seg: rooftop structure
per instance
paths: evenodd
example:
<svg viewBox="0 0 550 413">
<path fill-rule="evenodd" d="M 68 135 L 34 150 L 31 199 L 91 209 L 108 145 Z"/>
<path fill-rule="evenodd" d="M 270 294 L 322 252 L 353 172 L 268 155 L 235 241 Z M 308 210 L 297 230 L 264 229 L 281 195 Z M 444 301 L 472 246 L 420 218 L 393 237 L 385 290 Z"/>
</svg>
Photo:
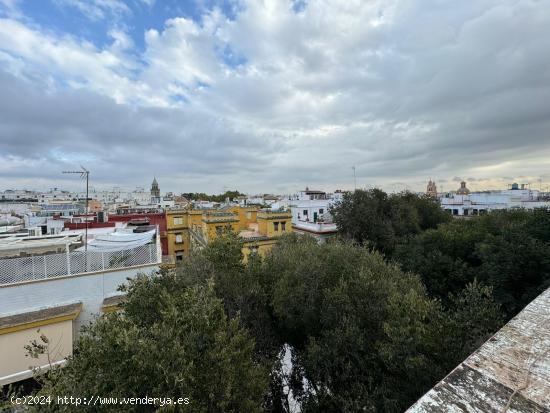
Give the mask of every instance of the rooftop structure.
<svg viewBox="0 0 550 413">
<path fill-rule="evenodd" d="M 75 234 L 68 235 L 41 236 L 38 237 L 28 236 L 23 237 L 19 236 L 0 237 L 0 258 L 14 258 L 22 256 L 38 255 L 42 254 L 63 252 L 72 250 L 78 246 L 82 245 L 82 234 Z"/>
<path fill-rule="evenodd" d="M 407 412 L 412 413 L 471 412 L 541 413 L 549 411 L 550 399 L 550 291 L 549 288 L 521 312 L 412 406 Z"/>
<path fill-rule="evenodd" d="M 521 188 L 516 184 L 510 189 L 500 191 L 470 192 L 462 194 L 448 194 L 440 198 L 441 207 L 453 215 L 458 216 L 464 216 L 479 215 L 492 210 L 511 209 L 523 208 L 531 210 L 537 208 L 550 207 L 550 202 L 546 200 L 540 195 L 539 191 L 528 189 L 524 187 Z"/>
<path fill-rule="evenodd" d="M 73 351 L 73 339 L 77 337 L 81 326 L 88 324 L 97 314 L 112 310 L 120 300 L 119 286 L 140 274 L 150 274 L 158 269 L 162 258 L 159 238 L 155 227 L 153 231 L 116 233 L 98 237 L 90 243 L 88 251 L 70 248 L 73 239 L 80 239 L 81 235 L 58 237 L 43 237 L 31 239 L 0 240 L 9 247 L 17 246 L 28 256 L 0 259 L 0 386 L 32 377 L 34 368 L 46 369 L 64 364 Z M 50 343 L 55 343 L 50 354 L 41 356 L 37 359 L 28 359 L 24 346 L 33 340 L 40 342 L 41 335 L 46 336 Z M 37 254 L 37 248 L 49 243 L 55 247 L 64 245 L 65 252 Z"/>
<path fill-rule="evenodd" d="M 460 187 L 456 192 L 457 195 L 467 195 L 471 192 L 470 191 L 466 186 L 466 182 L 464 181 L 462 181 L 460 185 Z"/>
<path fill-rule="evenodd" d="M 325 242 L 328 238 L 333 237 L 337 232 L 336 224 L 333 223 L 332 218 L 329 212 L 329 208 L 341 200 L 342 193 L 328 194 L 322 191 L 312 190 L 307 189 L 289 197 L 288 204 L 291 210 L 293 230 L 298 233 L 308 234 L 314 237 L 321 243 Z"/>
</svg>

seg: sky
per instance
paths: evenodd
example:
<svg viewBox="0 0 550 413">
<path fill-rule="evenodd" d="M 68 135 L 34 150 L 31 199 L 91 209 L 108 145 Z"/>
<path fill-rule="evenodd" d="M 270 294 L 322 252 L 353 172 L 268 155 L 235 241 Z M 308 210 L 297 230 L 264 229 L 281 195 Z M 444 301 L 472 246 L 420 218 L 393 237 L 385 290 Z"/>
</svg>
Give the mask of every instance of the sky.
<svg viewBox="0 0 550 413">
<path fill-rule="evenodd" d="M 513 181 L 546 187 L 550 182 L 550 0 L 337 0 L 126 0 L 0 0 L 0 189 L 19 188 L 42 190 L 53 187 L 79 190 L 83 182 L 60 171 L 79 169 L 81 164 L 90 170 L 91 185 L 97 189 L 148 187 L 155 175 L 162 191 L 218 193 L 231 188 L 250 193 L 290 193 L 306 187 L 330 190 L 354 188 L 353 165 L 358 187 L 380 187 L 387 190 L 424 190 L 428 179 L 435 179 L 440 190 L 455 190 L 464 179 L 472 190 L 504 188 Z"/>
</svg>

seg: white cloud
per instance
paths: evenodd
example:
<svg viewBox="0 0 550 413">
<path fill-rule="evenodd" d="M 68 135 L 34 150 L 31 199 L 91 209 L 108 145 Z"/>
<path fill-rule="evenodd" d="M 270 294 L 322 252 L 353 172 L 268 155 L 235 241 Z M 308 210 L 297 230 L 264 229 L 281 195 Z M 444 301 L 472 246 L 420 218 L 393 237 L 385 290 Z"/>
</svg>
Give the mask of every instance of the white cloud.
<svg viewBox="0 0 550 413">
<path fill-rule="evenodd" d="M 189 124 L 171 123 L 163 130 L 166 147 L 180 148 L 187 174 L 214 174 L 216 167 L 225 171 L 227 184 L 243 182 L 243 175 L 256 190 L 264 184 L 288 188 L 305 181 L 312 185 L 341 186 L 349 185 L 350 165 L 357 165 L 358 176 L 366 183 L 405 182 L 418 188 L 425 177 L 444 178 L 460 175 L 484 174 L 486 185 L 507 174 L 534 176 L 549 172 L 543 161 L 550 153 L 548 136 L 550 89 L 550 38 L 544 35 L 550 25 L 550 9 L 533 0 L 506 2 L 487 0 L 467 3 L 448 0 L 404 1 L 393 0 L 308 2 L 303 9 L 294 10 L 292 3 L 274 0 L 240 2 L 235 19 L 228 19 L 217 7 L 206 11 L 200 22 L 178 16 L 166 21 L 163 28 L 146 30 L 144 52 L 138 52 L 124 29 L 111 29 L 112 43 L 101 48 L 76 37 L 55 35 L 21 20 L 0 19 L 0 59 L 11 74 L 31 81 L 57 85 L 59 94 L 67 86 L 112 98 L 127 110 L 147 109 L 149 123 L 164 118 L 163 112 L 178 113 Z M 77 7 L 93 7 L 89 14 L 101 19 L 110 14 L 129 14 L 117 1 L 71 2 Z M 193 153 L 193 160 L 188 160 L 184 144 L 190 138 L 212 143 Z M 246 151 L 252 146 L 255 154 L 239 165 L 229 156 L 217 156 L 217 150 L 243 160 L 235 154 Z M 91 143 L 87 150 L 98 153 Z M 265 154 L 256 147 L 264 145 Z M 490 165 L 505 165 L 495 169 Z"/>
<path fill-rule="evenodd" d="M 86 17 L 91 20 L 100 20 L 109 17 L 114 17 L 119 18 L 125 15 L 132 14 L 130 9 L 122 0 L 54 0 L 62 7 L 71 7 L 77 9 Z"/>
</svg>

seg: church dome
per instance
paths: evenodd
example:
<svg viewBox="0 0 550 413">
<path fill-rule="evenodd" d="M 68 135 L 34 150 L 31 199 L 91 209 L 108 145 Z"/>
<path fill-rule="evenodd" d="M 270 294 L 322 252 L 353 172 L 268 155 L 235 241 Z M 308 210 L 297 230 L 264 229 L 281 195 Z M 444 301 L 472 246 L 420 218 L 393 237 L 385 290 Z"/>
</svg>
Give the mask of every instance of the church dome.
<svg viewBox="0 0 550 413">
<path fill-rule="evenodd" d="M 470 191 L 466 186 L 466 182 L 462 180 L 460 188 L 458 189 L 456 193 L 459 195 L 467 195 L 471 192 Z"/>
</svg>

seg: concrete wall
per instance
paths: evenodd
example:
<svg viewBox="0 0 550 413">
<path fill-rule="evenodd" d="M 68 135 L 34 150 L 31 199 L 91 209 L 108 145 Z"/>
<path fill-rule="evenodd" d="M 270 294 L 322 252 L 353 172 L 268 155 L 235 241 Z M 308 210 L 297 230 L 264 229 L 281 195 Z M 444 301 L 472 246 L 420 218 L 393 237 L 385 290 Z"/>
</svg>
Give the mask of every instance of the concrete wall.
<svg viewBox="0 0 550 413">
<path fill-rule="evenodd" d="M 73 347 L 73 322 L 69 320 L 56 323 L 0 335 L 0 386 L 9 383 L 31 377 L 33 368 L 47 366 L 51 363 L 56 363 L 64 360 L 67 356 L 72 355 Z M 49 359 L 47 354 L 43 354 L 37 359 L 26 356 L 27 352 L 24 347 L 34 340 L 40 344 L 44 344 L 40 338 L 42 334 L 46 336 L 49 341 Z"/>
<path fill-rule="evenodd" d="M 118 294 L 117 289 L 121 284 L 125 283 L 127 278 L 133 278 L 139 273 L 149 274 L 159 268 L 157 263 L 130 268 L 78 275 L 0 286 L 0 316 L 34 311 L 47 307 L 57 306 L 69 303 L 82 302 L 83 306 L 81 313 L 75 321 L 75 331 L 79 330 L 81 326 L 93 320 L 94 316 L 100 313 L 101 306 L 104 298 Z"/>
</svg>

